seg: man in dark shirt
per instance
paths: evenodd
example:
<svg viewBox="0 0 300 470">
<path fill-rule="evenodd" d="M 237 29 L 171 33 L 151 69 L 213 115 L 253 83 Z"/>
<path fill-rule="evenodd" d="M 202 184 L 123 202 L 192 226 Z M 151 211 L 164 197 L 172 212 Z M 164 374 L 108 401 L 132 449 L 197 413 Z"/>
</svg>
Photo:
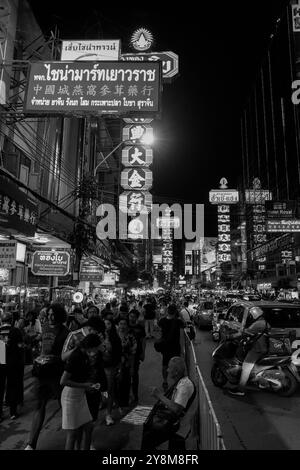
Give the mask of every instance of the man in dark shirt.
<svg viewBox="0 0 300 470">
<path fill-rule="evenodd" d="M 152 338 L 153 336 L 154 325 L 154 321 L 156 317 L 156 313 L 155 306 L 151 301 L 152 300 L 148 298 L 143 308 L 144 310 L 144 316 L 145 324 L 146 338 Z"/>
<path fill-rule="evenodd" d="M 167 309 L 167 315 L 159 320 L 158 325 L 161 330 L 161 336 L 164 346 L 162 353 L 163 359 L 162 365 L 163 385 L 164 390 L 167 390 L 168 386 L 167 381 L 167 369 L 169 361 L 172 357 L 181 355 L 181 332 L 185 326 L 184 321 L 180 318 L 178 318 L 178 311 L 176 305 L 170 304 Z"/>
<path fill-rule="evenodd" d="M 135 338 L 137 343 L 137 347 L 134 360 L 134 369 L 132 379 L 132 388 L 133 398 L 134 402 L 138 402 L 139 373 L 140 362 L 144 361 L 145 355 L 145 348 L 146 344 L 145 337 L 145 328 L 137 321 L 139 316 L 139 310 L 134 309 L 129 312 L 129 329 L 133 334 Z"/>
</svg>

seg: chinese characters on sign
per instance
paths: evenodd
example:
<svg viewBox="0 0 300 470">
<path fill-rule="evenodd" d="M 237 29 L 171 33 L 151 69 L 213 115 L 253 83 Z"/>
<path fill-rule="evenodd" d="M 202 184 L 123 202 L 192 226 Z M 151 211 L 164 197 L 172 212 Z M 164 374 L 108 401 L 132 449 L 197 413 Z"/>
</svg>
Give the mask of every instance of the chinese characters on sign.
<svg viewBox="0 0 300 470">
<path fill-rule="evenodd" d="M 79 62 L 31 62 L 27 87 L 27 93 L 24 108 L 25 112 L 63 113 L 67 114 L 77 112 L 101 114 L 113 113 L 144 112 L 159 112 L 160 108 L 161 82 L 161 71 L 159 62 Z"/>
<path fill-rule="evenodd" d="M 120 194 L 119 199 L 119 207 L 121 211 L 135 217 L 139 214 L 147 214 L 151 212 L 152 208 L 152 196 L 148 191 L 152 186 L 152 180 L 153 178 L 152 171 L 149 167 L 153 161 L 153 150 L 147 145 L 142 145 L 143 141 L 153 140 L 153 128 L 150 124 L 153 119 L 137 118 L 133 120 L 129 118 L 123 118 L 126 124 L 123 128 L 122 137 L 123 141 L 137 141 L 136 145 L 130 146 L 126 145 L 122 152 L 122 163 L 125 168 L 121 173 L 121 187 L 131 191 L 126 191 Z M 128 225 L 128 236 L 135 239 L 142 238 L 146 228 L 140 219 L 134 218 Z"/>
<path fill-rule="evenodd" d="M 11 269 L 15 269 L 16 267 L 16 242 L 14 241 L 8 241 L 6 242 L 0 242 L 0 267 L 2 268 Z"/>
<path fill-rule="evenodd" d="M 11 182 L 3 176 L 0 176 L 0 226 L 10 229 L 16 229 L 20 232 L 29 236 L 33 236 L 35 232 L 37 217 L 36 206 L 23 191 L 20 190 L 17 185 Z"/>
<path fill-rule="evenodd" d="M 152 205 L 152 195 L 147 191 L 125 191 L 120 195 L 119 202 L 119 207 L 121 211 L 130 215 L 135 215 L 138 213 L 150 213 Z"/>
<path fill-rule="evenodd" d="M 299 32 L 300 30 L 300 4 L 296 5 L 293 5 L 291 6 L 292 10 L 292 16 L 293 32 Z"/>
<path fill-rule="evenodd" d="M 230 205 L 218 205 L 218 263 L 227 262 L 231 262 L 231 245 L 230 224 Z"/>
</svg>

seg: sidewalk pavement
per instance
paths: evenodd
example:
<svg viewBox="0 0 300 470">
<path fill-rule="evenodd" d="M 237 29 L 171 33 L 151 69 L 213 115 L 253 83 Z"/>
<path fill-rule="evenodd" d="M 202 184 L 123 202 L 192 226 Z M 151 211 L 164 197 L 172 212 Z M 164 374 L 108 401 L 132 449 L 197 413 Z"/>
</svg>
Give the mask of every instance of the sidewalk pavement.
<svg viewBox="0 0 300 470">
<path fill-rule="evenodd" d="M 105 414 L 105 410 L 101 410 L 100 414 L 100 418 L 94 430 L 93 437 L 93 444 L 97 450 L 140 450 L 141 444 L 143 426 L 139 424 L 131 424 L 120 421 L 111 426 L 104 425 Z M 139 400 L 138 405 L 147 406 L 152 406 L 157 400 L 150 395 L 150 387 L 157 387 L 162 389 L 162 358 L 161 354 L 156 352 L 153 346 L 154 340 L 148 339 L 146 345 L 145 360 L 141 363 L 140 368 L 139 395 Z M 115 410 L 115 416 L 113 413 L 113 418 L 119 416 Z"/>
<path fill-rule="evenodd" d="M 106 451 L 127 450 L 140 450 L 143 426 L 139 424 L 131 424 L 120 421 L 120 416 L 117 410 L 113 410 L 112 416 L 115 420 L 115 424 L 110 426 L 106 426 L 105 421 L 105 409 L 99 411 L 99 417 L 93 433 L 93 444 L 96 450 Z M 27 366 L 25 371 L 24 406 L 21 414 L 14 422 L 6 418 L 0 425 L 0 450 L 20 450 L 24 449 L 30 431 L 34 405 L 33 384 L 34 380 L 31 376 L 31 366 Z M 150 388 L 155 386 L 161 389 L 162 383 L 162 355 L 156 352 L 153 346 L 154 339 L 148 339 L 146 346 L 145 360 L 141 363 L 140 368 L 139 400 L 138 405 L 147 406 L 152 406 L 156 400 L 150 396 Z M 65 443 L 65 432 L 61 428 L 61 410 L 58 401 L 53 400 L 48 403 L 47 407 L 45 423 L 41 432 L 38 443 L 37 450 L 63 450 Z M 9 410 L 5 410 L 6 414 Z"/>
</svg>

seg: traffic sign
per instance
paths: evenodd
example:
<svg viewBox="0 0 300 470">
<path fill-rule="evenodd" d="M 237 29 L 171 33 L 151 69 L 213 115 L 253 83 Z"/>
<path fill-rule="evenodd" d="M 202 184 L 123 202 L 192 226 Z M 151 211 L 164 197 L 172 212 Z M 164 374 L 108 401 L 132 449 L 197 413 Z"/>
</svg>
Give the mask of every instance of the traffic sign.
<svg viewBox="0 0 300 470">
<path fill-rule="evenodd" d="M 164 52 L 140 53 L 133 54 L 127 53 L 121 55 L 120 59 L 126 61 L 162 61 L 162 72 L 163 80 L 165 81 L 178 75 L 179 69 L 179 64 L 178 66 L 179 59 L 178 55 L 173 52 L 169 51 L 162 51 Z"/>
</svg>

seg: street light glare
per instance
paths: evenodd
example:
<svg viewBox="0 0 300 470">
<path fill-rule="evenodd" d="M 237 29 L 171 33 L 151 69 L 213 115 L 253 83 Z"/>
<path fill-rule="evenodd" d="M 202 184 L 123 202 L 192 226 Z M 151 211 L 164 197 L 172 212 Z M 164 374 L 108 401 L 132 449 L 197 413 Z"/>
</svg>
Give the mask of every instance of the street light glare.
<svg viewBox="0 0 300 470">
<path fill-rule="evenodd" d="M 154 142 L 154 136 L 150 134 L 150 135 L 141 136 L 143 137 L 140 140 L 141 143 L 147 145 L 152 145 Z"/>
</svg>

